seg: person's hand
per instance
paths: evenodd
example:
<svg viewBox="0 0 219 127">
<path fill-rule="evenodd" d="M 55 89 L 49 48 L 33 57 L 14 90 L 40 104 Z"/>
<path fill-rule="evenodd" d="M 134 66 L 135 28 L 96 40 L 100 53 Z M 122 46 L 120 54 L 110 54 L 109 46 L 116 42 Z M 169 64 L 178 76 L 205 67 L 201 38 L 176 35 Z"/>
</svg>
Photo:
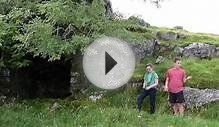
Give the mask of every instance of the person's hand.
<svg viewBox="0 0 219 127">
<path fill-rule="evenodd" d="M 168 87 L 166 86 L 164 86 L 164 91 L 167 92 L 168 92 Z"/>
<path fill-rule="evenodd" d="M 144 89 L 147 90 L 148 90 L 152 87 L 149 86 Z"/>
<path fill-rule="evenodd" d="M 188 80 L 192 79 L 192 76 L 189 76 L 185 79 Z"/>
<path fill-rule="evenodd" d="M 146 89 L 146 85 L 147 84 L 143 83 L 143 89 Z"/>
</svg>

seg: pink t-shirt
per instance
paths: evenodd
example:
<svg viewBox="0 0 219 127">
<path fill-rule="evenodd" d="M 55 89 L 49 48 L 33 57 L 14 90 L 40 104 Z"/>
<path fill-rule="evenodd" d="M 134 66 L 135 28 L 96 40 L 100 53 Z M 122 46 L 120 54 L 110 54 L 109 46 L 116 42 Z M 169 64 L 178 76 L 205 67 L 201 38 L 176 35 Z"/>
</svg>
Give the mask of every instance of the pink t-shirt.
<svg viewBox="0 0 219 127">
<path fill-rule="evenodd" d="M 180 68 L 178 69 L 176 68 L 172 68 L 168 70 L 166 76 L 169 77 L 168 91 L 172 93 L 177 93 L 184 90 L 184 83 L 183 79 L 186 77 L 186 73 L 184 69 Z"/>
</svg>

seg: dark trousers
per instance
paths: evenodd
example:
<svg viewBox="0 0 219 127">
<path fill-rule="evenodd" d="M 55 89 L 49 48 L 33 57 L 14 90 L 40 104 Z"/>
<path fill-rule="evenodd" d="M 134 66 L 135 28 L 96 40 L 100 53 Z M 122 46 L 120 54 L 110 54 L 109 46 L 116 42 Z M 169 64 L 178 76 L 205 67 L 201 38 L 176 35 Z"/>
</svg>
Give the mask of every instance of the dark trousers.
<svg viewBox="0 0 219 127">
<path fill-rule="evenodd" d="M 137 100 L 137 106 L 139 107 L 137 107 L 139 111 L 141 110 L 144 98 L 149 95 L 150 99 L 150 113 L 154 113 L 155 112 L 156 98 L 156 91 L 158 91 L 154 88 L 152 88 L 148 90 L 143 90 L 145 91 L 141 94 L 140 95 Z"/>
</svg>

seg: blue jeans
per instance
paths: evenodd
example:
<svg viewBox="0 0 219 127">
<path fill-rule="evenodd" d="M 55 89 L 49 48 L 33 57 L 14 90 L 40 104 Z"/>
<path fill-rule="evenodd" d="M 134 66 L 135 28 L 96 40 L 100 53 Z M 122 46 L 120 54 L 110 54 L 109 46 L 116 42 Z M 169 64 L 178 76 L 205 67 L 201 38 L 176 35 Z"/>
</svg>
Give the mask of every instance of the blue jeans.
<svg viewBox="0 0 219 127">
<path fill-rule="evenodd" d="M 150 98 L 150 112 L 152 115 L 155 111 L 156 99 L 156 91 L 158 91 L 154 88 L 152 88 L 148 90 L 144 90 L 143 93 L 141 93 L 137 100 L 137 107 L 139 111 L 141 110 L 144 98 L 147 96 L 151 97 Z"/>
</svg>

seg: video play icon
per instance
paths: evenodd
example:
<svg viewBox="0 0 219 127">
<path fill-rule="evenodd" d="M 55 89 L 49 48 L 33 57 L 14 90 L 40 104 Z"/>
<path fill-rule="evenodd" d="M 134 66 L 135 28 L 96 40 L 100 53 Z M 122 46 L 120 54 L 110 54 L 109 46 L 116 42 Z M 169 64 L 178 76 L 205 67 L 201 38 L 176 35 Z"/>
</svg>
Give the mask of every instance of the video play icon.
<svg viewBox="0 0 219 127">
<path fill-rule="evenodd" d="M 117 63 L 106 51 L 105 54 L 105 76 Z"/>
<path fill-rule="evenodd" d="M 135 68 L 135 58 L 132 50 L 127 43 L 118 39 L 109 37 L 105 37 L 96 40 L 90 45 L 88 47 L 85 51 L 83 58 L 83 68 L 86 76 L 90 82 L 100 88 L 105 89 L 115 89 L 120 87 L 129 81 L 130 77 L 131 78 Z"/>
</svg>

